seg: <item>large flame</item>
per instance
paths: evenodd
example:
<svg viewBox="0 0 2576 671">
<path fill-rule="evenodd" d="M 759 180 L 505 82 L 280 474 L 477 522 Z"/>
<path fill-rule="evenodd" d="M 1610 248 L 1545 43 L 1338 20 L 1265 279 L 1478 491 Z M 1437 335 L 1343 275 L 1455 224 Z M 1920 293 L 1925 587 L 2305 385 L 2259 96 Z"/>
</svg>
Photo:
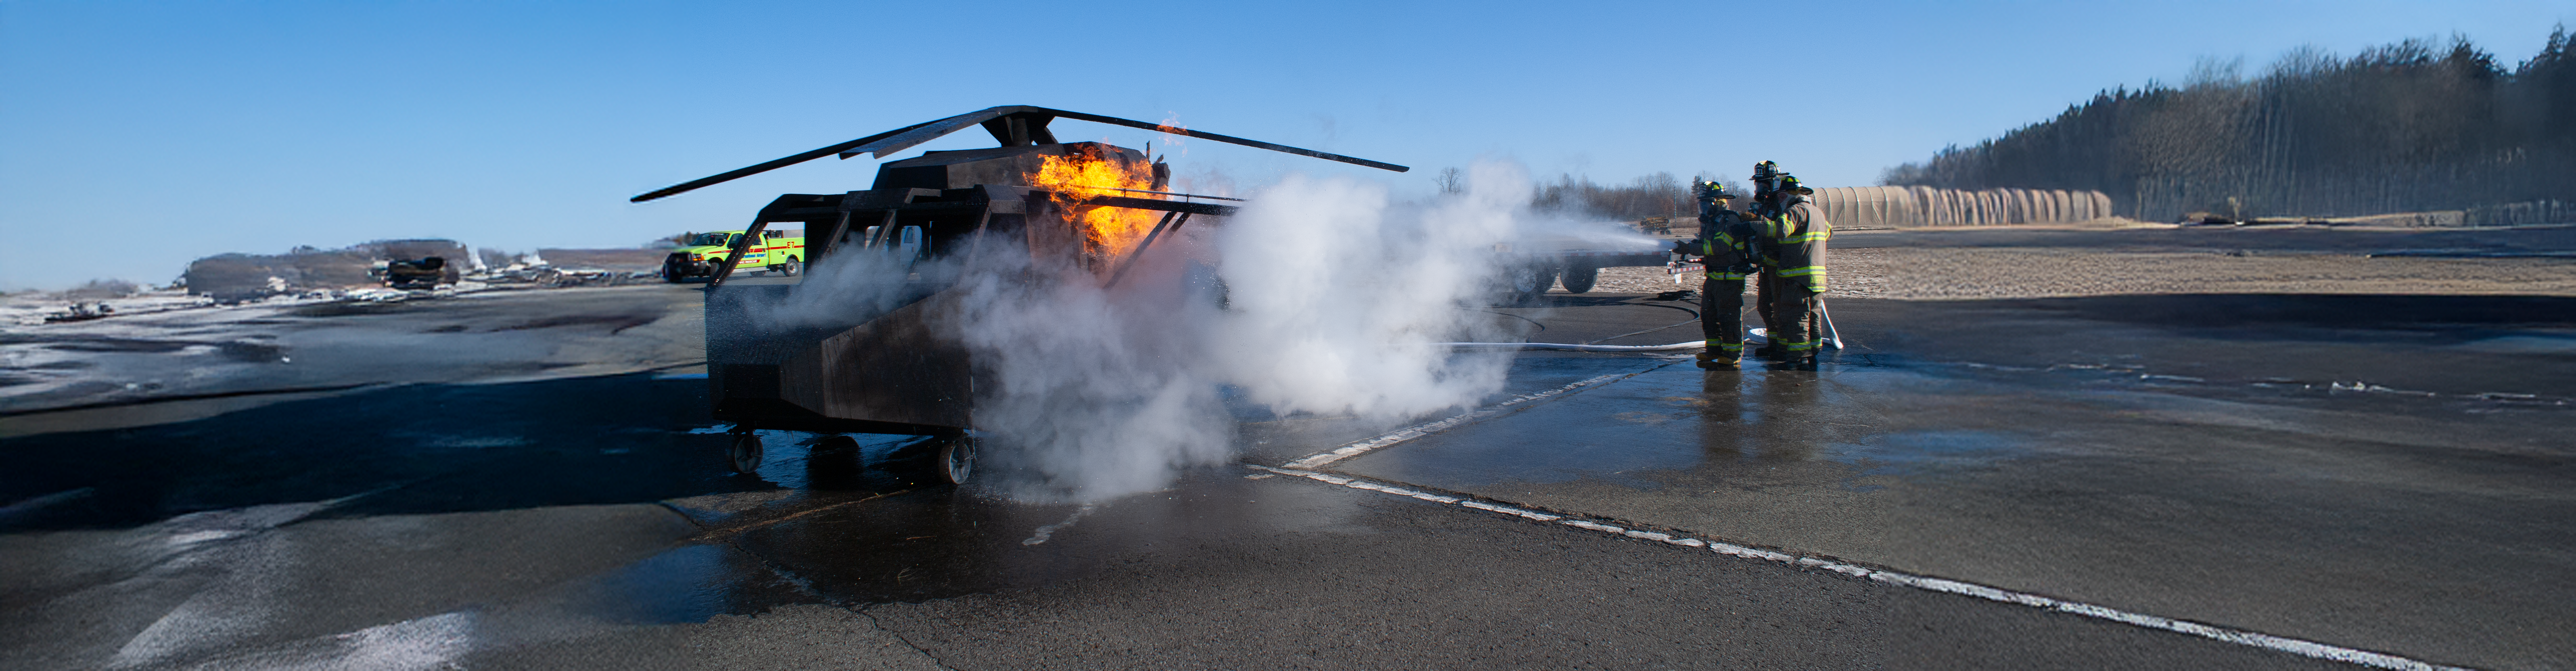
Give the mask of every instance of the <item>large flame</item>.
<svg viewBox="0 0 2576 671">
<path fill-rule="evenodd" d="M 1151 190 L 1154 186 L 1150 169 L 1129 169 L 1125 161 L 1109 160 L 1085 152 L 1064 156 L 1044 156 L 1041 170 L 1030 178 L 1032 186 L 1054 192 L 1059 205 L 1074 214 L 1076 222 L 1085 233 L 1087 251 L 1102 258 L 1120 258 L 1133 250 L 1159 219 L 1160 212 L 1116 207 L 1085 207 L 1086 201 L 1101 196 L 1155 197 L 1149 194 L 1116 191 L 1111 189 Z"/>
</svg>

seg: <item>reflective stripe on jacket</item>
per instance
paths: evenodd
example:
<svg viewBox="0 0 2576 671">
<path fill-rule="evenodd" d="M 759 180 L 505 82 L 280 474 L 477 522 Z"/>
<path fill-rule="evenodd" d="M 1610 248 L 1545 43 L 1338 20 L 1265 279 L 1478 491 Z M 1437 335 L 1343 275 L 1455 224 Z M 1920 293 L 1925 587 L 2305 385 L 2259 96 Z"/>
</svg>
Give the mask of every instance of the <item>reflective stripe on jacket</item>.
<svg viewBox="0 0 2576 671">
<path fill-rule="evenodd" d="M 1722 280 L 1743 280 L 1747 274 L 1733 270 L 1752 258 L 1752 236 L 1744 235 L 1749 227 L 1742 225 L 1741 215 L 1725 210 L 1712 208 L 1711 212 L 1701 218 L 1702 232 L 1698 238 L 1684 246 L 1684 251 L 1702 257 L 1708 278 Z"/>
<path fill-rule="evenodd" d="M 1826 246 L 1831 234 L 1831 225 L 1818 208 L 1805 198 L 1793 200 L 1778 219 L 1772 220 L 1768 231 L 1778 254 L 1774 265 L 1776 277 L 1790 284 L 1802 286 L 1810 291 L 1820 293 L 1827 288 Z"/>
</svg>

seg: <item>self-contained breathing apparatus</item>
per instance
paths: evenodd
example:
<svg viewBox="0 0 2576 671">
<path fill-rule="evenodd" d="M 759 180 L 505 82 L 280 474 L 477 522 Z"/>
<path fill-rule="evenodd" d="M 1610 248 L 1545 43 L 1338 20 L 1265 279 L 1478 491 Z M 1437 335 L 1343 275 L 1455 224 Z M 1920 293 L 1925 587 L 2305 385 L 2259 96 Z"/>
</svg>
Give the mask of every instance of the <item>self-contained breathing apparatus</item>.
<svg viewBox="0 0 2576 671">
<path fill-rule="evenodd" d="M 1750 246 L 1758 241 L 1757 228 L 1748 215 L 1736 212 L 1727 207 L 1727 201 L 1738 197 L 1716 182 L 1695 181 L 1693 186 L 1699 205 L 1699 232 L 1695 240 L 1676 242 L 1673 250 L 1678 257 L 1675 261 L 1687 261 L 1687 255 L 1701 255 L 1703 265 L 1711 263 L 1706 257 L 1715 255 L 1721 247 L 1733 248 L 1737 251 L 1730 263 L 1723 266 L 1706 265 L 1706 271 L 1742 274 L 1754 272 L 1756 265 L 1755 250 Z"/>
</svg>

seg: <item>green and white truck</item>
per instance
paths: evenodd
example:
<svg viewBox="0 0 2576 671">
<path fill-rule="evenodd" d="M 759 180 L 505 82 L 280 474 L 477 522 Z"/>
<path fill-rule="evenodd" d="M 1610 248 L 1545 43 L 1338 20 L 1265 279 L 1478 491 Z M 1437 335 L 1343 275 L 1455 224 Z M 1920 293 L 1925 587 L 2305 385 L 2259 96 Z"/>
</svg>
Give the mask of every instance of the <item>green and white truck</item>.
<svg viewBox="0 0 2576 671">
<path fill-rule="evenodd" d="M 726 259 L 741 242 L 742 230 L 701 233 L 691 238 L 686 245 L 673 250 L 664 262 L 661 273 L 666 281 L 676 283 L 692 278 L 711 277 L 723 268 Z M 801 231 L 766 230 L 760 239 L 744 249 L 737 272 L 764 270 L 786 276 L 801 275 L 806 255 L 805 240 Z"/>
</svg>

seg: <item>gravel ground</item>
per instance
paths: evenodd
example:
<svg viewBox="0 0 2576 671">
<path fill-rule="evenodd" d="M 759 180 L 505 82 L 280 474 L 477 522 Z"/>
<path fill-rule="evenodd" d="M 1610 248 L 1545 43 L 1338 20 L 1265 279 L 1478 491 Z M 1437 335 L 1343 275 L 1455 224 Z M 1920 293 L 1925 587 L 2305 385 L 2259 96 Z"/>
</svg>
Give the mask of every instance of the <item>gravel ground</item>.
<svg viewBox="0 0 2576 671">
<path fill-rule="evenodd" d="M 1828 262 L 1830 273 L 1828 297 L 1888 298 L 1887 248 L 1862 248 L 1846 250 L 1829 250 Z M 1696 291 L 1706 282 L 1701 273 L 1686 273 L 1681 284 L 1676 285 L 1664 269 L 1653 267 L 1602 268 L 1593 292 L 1618 293 L 1653 293 L 1685 288 Z"/>
<path fill-rule="evenodd" d="M 1889 273 L 1884 297 L 1907 299 L 1982 299 L 2064 297 L 2121 294 L 2258 294 L 2576 295 L 2576 259 L 2520 259 L 2375 258 L 2350 254 L 2267 254 L 2244 252 L 2126 252 L 2055 248 L 1884 248 L 1882 271 Z M 1845 278 L 1842 258 L 1834 258 L 1835 279 Z"/>
<path fill-rule="evenodd" d="M 2455 258 L 2373 257 L 2347 251 L 2121 249 L 2114 247 L 1912 246 L 1898 245 L 1831 249 L 1828 259 L 1831 275 L 1830 297 L 1948 300 L 1997 299 L 2151 294 L 2291 294 L 2518 295 L 2576 295 L 2576 258 Z M 1698 287 L 1705 281 L 1696 273 L 1685 275 L 1678 288 L 1660 267 L 1603 268 L 1595 293 L 1650 293 Z"/>
</svg>

